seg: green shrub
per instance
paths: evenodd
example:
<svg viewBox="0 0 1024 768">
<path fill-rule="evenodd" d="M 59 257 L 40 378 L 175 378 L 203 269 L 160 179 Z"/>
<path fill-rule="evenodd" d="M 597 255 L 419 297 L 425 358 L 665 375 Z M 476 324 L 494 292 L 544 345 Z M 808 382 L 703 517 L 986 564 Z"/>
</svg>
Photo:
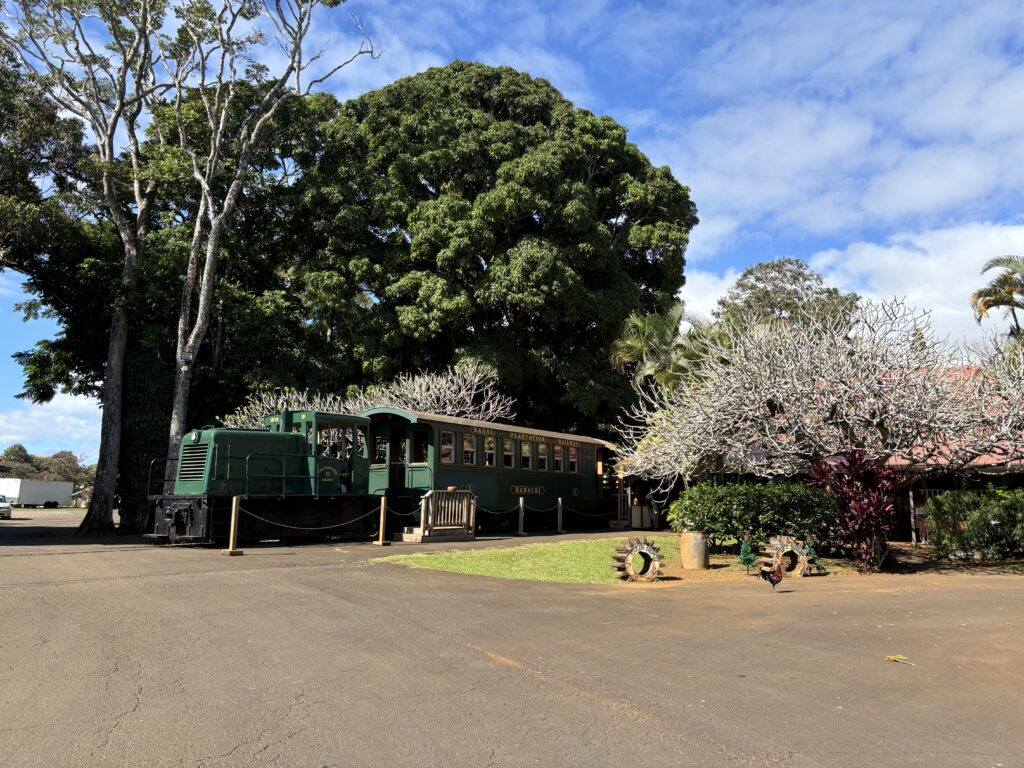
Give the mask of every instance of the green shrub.
<svg viewBox="0 0 1024 768">
<path fill-rule="evenodd" d="M 1005 559 L 1024 553 L 1024 491 L 1010 491 L 991 489 L 983 492 L 951 491 L 930 498 L 925 507 L 928 523 L 928 541 L 934 552 L 941 557 L 960 558 L 981 558 L 987 560 Z"/>
<path fill-rule="evenodd" d="M 793 482 L 780 482 L 767 484 L 699 484 L 686 491 L 670 508 L 669 522 L 676 531 L 688 529 L 703 531 L 712 546 L 719 546 L 727 539 L 741 540 L 747 534 L 755 541 L 763 542 L 776 535 L 809 536 L 819 543 L 831 541 L 831 527 L 836 518 L 835 503 L 826 492 Z"/>
</svg>

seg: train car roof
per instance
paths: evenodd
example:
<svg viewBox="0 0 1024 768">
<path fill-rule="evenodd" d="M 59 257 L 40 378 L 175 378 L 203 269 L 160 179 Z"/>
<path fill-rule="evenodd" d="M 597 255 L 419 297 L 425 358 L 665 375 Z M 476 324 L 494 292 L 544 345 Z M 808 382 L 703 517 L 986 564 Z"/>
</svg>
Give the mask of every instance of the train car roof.
<svg viewBox="0 0 1024 768">
<path fill-rule="evenodd" d="M 491 430 L 537 437 L 570 440 L 615 450 L 615 445 L 602 439 L 569 433 L 563 433 L 524 427 L 512 424 L 507 424 L 410 410 L 394 407 L 383 406 L 365 410 L 359 415 L 367 418 L 383 414 L 400 416 L 411 423 L 426 422 L 455 425 L 485 430 Z"/>
<path fill-rule="evenodd" d="M 364 426 L 369 424 L 369 419 L 359 415 L 336 413 L 322 412 L 303 409 L 304 410 L 294 410 L 289 412 L 293 419 L 300 414 L 304 419 L 311 415 L 318 421 L 344 421 L 359 426 Z M 281 411 L 265 416 L 265 421 L 272 418 L 281 416 Z"/>
</svg>

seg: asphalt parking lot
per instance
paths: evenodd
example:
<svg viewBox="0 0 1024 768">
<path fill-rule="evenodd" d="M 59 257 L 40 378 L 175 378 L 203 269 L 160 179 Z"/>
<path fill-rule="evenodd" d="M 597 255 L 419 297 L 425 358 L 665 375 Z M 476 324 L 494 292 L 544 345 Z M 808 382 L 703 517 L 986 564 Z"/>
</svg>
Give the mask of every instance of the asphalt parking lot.
<svg viewBox="0 0 1024 768">
<path fill-rule="evenodd" d="M 73 513 L 30 511 L 0 524 L 0 766 L 566 766 L 1024 766 L 1024 575 L 984 573 L 802 579 L 775 595 L 763 582 L 609 587 L 529 583 L 416 570 L 372 561 L 383 552 L 369 543 L 249 548 L 243 557 L 228 558 L 211 549 L 155 547 L 118 540 L 84 544 L 68 537 Z M 899 653 L 913 664 L 885 661 Z M 386 554 L 423 548 L 392 546 Z"/>
</svg>

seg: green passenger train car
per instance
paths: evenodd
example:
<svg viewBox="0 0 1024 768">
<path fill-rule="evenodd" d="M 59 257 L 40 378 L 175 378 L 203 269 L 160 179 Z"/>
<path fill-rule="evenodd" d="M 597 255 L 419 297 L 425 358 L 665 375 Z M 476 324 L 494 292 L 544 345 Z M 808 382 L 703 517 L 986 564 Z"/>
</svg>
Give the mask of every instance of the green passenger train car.
<svg viewBox="0 0 1024 768">
<path fill-rule="evenodd" d="M 359 414 L 369 421 L 368 492 L 391 497 L 419 496 L 428 490 L 454 488 L 473 491 L 479 508 L 504 511 L 518 504 L 520 497 L 528 507 L 545 508 L 555 505 L 560 497 L 566 506 L 584 512 L 597 513 L 604 505 L 613 445 L 595 438 L 381 406 Z"/>
</svg>

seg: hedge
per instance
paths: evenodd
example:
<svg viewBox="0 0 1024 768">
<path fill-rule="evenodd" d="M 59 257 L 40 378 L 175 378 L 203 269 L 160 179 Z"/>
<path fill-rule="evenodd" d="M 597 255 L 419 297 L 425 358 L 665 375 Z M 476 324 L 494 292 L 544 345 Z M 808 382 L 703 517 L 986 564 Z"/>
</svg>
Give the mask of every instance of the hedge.
<svg viewBox="0 0 1024 768">
<path fill-rule="evenodd" d="M 828 543 L 831 539 L 831 528 L 837 516 L 833 499 L 826 492 L 793 482 L 777 482 L 766 484 L 699 484 L 688 489 L 670 508 L 669 521 L 674 530 L 698 530 L 704 532 L 712 546 L 719 546 L 727 539 L 741 540 L 745 535 L 762 542 L 775 535 L 788 535 L 813 538 L 817 542 Z"/>
<path fill-rule="evenodd" d="M 930 498 L 925 507 L 928 524 L 928 544 L 939 557 L 996 560 L 1024 555 L 1024 491 L 1011 491 L 991 489 L 983 492 L 965 491 L 950 491 Z"/>
</svg>

